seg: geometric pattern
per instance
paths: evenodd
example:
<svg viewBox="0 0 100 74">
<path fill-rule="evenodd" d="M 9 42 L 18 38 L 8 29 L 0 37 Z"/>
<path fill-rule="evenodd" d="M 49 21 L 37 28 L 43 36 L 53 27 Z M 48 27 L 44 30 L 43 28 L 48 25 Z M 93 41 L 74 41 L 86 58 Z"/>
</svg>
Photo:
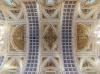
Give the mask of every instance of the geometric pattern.
<svg viewBox="0 0 100 74">
<path fill-rule="evenodd" d="M 64 4 L 63 14 L 62 18 L 63 16 L 62 23 L 62 50 L 63 58 L 65 73 L 63 74 L 78 74 L 77 69 L 75 65 L 74 54 L 73 56 L 72 42 L 72 37 L 73 39 L 72 34 L 72 25 L 73 21 L 72 23 L 73 18 L 72 18 L 74 14 L 74 12 L 76 1 L 66 0 Z"/>
<path fill-rule="evenodd" d="M 76 11 L 75 9 L 76 1 L 78 1 L 79 0 L 61 0 L 64 3 L 59 4 L 59 0 L 56 0 L 55 5 L 59 6 L 59 7 L 53 6 L 46 6 L 44 1 L 53 1 L 55 0 L 23 0 L 23 1 L 25 5 L 25 9 L 27 11 L 20 11 L 22 10 L 18 5 L 18 9 L 15 5 L 14 9 L 13 7 L 9 7 L 5 4 L 3 5 L 1 0 L 0 20 L 1 24 L 0 25 L 0 35 L 4 37 L 0 37 L 0 48 L 1 52 L 0 57 L 0 71 L 5 71 L 1 69 L 3 68 L 4 70 L 3 65 L 7 67 L 9 63 L 9 71 L 11 71 L 9 74 L 13 74 L 11 72 L 17 70 L 16 73 L 22 72 L 23 68 L 25 68 L 24 72 L 20 74 L 37 74 L 38 63 L 42 65 L 42 68 L 39 64 L 39 71 L 44 73 L 39 73 L 42 74 L 54 74 L 64 68 L 64 73 L 62 74 L 79 74 L 77 70 L 78 70 L 76 66 L 76 55 L 74 54 L 77 54 L 80 69 L 85 72 L 95 71 L 99 67 L 95 66 L 95 62 L 98 63 L 100 57 L 99 52 L 100 52 L 99 48 L 100 44 L 99 45 L 96 41 L 100 39 L 100 38 L 96 38 L 94 34 L 95 33 L 94 28 L 99 25 L 98 23 L 94 25 L 94 24 L 100 17 L 100 13 L 97 11 L 92 9 L 98 7 L 98 5 L 94 5 L 98 3 L 96 2 L 92 7 L 92 4 L 88 3 L 86 3 L 87 5 L 84 4 L 82 0 L 80 1 L 79 2 L 79 7 L 78 5 Z M 8 53 L 8 49 L 17 50 L 24 50 L 24 46 L 26 50 L 25 52 L 14 52 Z M 39 31 L 42 30 L 38 28 L 45 27 L 43 31 L 44 33 L 41 32 L 42 37 L 39 40 Z M 18 28 L 14 28 L 14 29 L 12 33 L 10 33 L 10 29 L 12 29 L 10 25 L 13 25 L 13 28 L 15 23 Z M 24 59 L 22 58 L 26 57 L 25 60 L 26 65 L 22 66 L 24 62 L 20 61 L 20 58 Z M 12 48 L 9 48 L 9 41 L 10 43 L 9 37 L 11 37 L 12 43 Z M 20 27 L 21 24 L 26 24 L 26 33 L 24 33 L 24 29 L 23 26 Z M 88 36 L 91 34 L 90 31 L 94 32 L 93 35 L 94 35 L 92 41 L 92 37 Z M 92 50 L 95 50 L 95 53 L 92 51 L 94 53 L 88 52 L 87 51 L 89 47 L 91 51 Z M 38 12 L 37 9 L 38 9 L 37 4 L 39 5 L 42 12 Z M 6 61 L 13 60 L 9 58 L 17 58 L 15 60 L 8 62 L 7 61 L 7 66 L 5 61 Z M 92 23 L 93 25 L 91 28 L 93 28 L 93 30 L 94 31 L 90 30 L 90 24 L 88 23 Z M 39 52 L 39 46 L 41 46 L 41 49 L 44 49 L 44 51 Z M 43 3 L 45 7 L 43 7 L 41 3 L 39 4 L 39 3 L 38 1 L 44 2 Z M 60 5 L 64 5 L 63 10 L 60 7 Z M 77 16 L 75 17 L 74 15 L 74 11 L 75 11 Z M 3 13 L 5 13 L 5 17 L 7 17 L 7 19 L 5 19 Z M 14 66 L 17 67 L 12 69 L 11 69 L 13 65 Z M 24 8 L 23 3 L 19 3 L 23 6 L 22 8 Z M 62 15 L 59 15 L 61 11 L 61 9 L 62 11 Z M 71 32 L 76 29 L 77 31 L 75 32 Z M 90 72 L 93 74 L 97 74 L 98 73 Z M 58 24 L 60 23 L 60 19 L 61 17 L 61 23 L 63 24 Z M 55 29 L 54 23 L 56 23 L 56 27 Z M 75 49 L 77 49 L 76 53 L 74 53 Z M 2 52 L 2 50 L 5 51 L 7 50 L 7 52 Z M 90 0 L 84 0 L 84 2 L 88 1 Z M 41 25 L 39 25 L 39 20 L 41 23 Z M 1 29 L 5 30 L 4 31 L 3 33 Z M 53 50 L 56 49 L 54 52 L 50 50 Z M 40 16 L 38 16 L 38 13 L 40 13 Z M 59 40 L 60 40 L 61 38 L 61 45 Z M 5 57 L 6 53 L 7 53 L 7 57 Z M 8 58 L 8 60 L 5 60 L 5 58 Z M 24 16 L 23 12 L 24 14 L 25 12 L 25 18 Z M 60 30 L 61 31 L 60 35 L 59 34 Z M 84 51 L 84 48 L 86 52 L 82 52 Z M 6 74 L 1 72 L 0 72 L 2 74 Z M 37 19 L 40 17 L 40 20 Z M 5 35 L 1 35 L 1 33 L 3 34 Z M 73 33 L 75 33 L 74 37 Z M 75 43 L 75 47 L 74 49 L 74 45 Z M 16 48 L 18 49 L 14 49 L 14 47 Z M 81 51 L 79 52 L 77 53 L 77 51 Z M 64 65 L 62 66 L 60 67 L 60 65 Z M 62 69 L 58 69 L 59 67 Z M 62 52 L 58 51 L 61 50 Z M 55 19 L 54 20 L 54 21 L 51 20 Z M 61 46 L 61 48 L 58 47 Z M 84 5 L 86 6 L 81 6 Z M 60 38 L 59 37 L 61 34 Z M 26 42 L 23 41 L 25 40 Z"/>
<path fill-rule="evenodd" d="M 25 69 L 24 74 L 36 74 L 37 70 L 38 61 L 39 51 L 39 24 L 38 15 L 38 11 L 37 7 L 36 2 L 33 1 L 35 0 L 31 1 L 33 0 L 27 0 L 24 2 L 26 7 L 27 12 L 28 24 L 27 23 L 28 27 L 28 32 L 29 36 L 28 34 L 29 37 L 27 37 L 27 40 L 29 40 L 28 43 L 28 47 L 29 45 L 28 50 L 28 55 Z"/>
</svg>

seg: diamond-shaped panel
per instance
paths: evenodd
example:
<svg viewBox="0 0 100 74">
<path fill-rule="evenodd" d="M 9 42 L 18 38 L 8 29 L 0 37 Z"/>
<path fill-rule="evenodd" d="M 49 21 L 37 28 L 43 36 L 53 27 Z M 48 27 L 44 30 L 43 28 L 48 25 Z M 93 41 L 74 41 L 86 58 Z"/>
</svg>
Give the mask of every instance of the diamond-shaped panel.
<svg viewBox="0 0 100 74">
<path fill-rule="evenodd" d="M 47 31 L 45 35 L 44 36 L 44 40 L 47 44 L 49 48 L 52 48 L 54 43 L 57 39 L 57 36 L 53 30 L 54 29 L 50 26 Z"/>
</svg>

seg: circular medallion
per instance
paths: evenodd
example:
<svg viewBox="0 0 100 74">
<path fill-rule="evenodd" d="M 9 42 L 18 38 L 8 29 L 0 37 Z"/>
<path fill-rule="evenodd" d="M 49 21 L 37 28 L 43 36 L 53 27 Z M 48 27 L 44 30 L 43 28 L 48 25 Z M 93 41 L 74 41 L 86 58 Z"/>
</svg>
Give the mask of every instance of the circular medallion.
<svg viewBox="0 0 100 74">
<path fill-rule="evenodd" d="M 12 43 L 13 47 L 19 50 L 24 50 L 24 26 L 20 26 L 16 28 L 12 34 Z"/>
</svg>

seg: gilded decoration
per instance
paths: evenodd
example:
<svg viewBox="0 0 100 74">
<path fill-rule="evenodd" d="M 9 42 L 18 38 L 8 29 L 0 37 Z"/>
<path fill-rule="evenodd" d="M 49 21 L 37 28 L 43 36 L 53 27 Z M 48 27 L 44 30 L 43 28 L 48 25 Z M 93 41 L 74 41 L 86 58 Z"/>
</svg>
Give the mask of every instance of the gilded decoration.
<svg viewBox="0 0 100 74">
<path fill-rule="evenodd" d="M 11 47 L 16 50 L 20 50 L 23 51 L 24 49 L 24 26 L 20 26 L 16 28 L 15 28 L 11 36 L 12 40 L 11 43 Z"/>
<path fill-rule="evenodd" d="M 47 31 L 45 35 L 44 34 L 44 39 L 50 49 L 52 48 L 54 44 L 57 39 L 57 36 L 54 32 L 52 27 L 50 26 Z"/>
<path fill-rule="evenodd" d="M 78 23 L 80 24 L 77 24 L 77 50 L 79 51 L 88 47 L 89 39 L 89 37 L 90 25 L 82 24 Z"/>
</svg>

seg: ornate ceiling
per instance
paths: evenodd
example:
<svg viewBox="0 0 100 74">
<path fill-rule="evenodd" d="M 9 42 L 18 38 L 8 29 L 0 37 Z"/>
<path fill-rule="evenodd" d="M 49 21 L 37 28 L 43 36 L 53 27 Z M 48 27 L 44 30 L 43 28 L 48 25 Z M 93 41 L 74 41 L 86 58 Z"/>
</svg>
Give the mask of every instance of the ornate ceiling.
<svg viewBox="0 0 100 74">
<path fill-rule="evenodd" d="M 99 68 L 100 62 L 100 21 L 99 23 L 100 17 L 100 9 L 99 11 L 100 5 L 100 0 L 76 0 L 77 1 L 76 5 L 74 14 L 71 13 L 74 11 L 73 9 L 69 10 L 67 9 L 75 6 L 73 5 L 65 5 L 64 7 L 64 2 L 68 0 L 33 0 L 33 2 L 36 2 L 37 6 L 38 6 L 36 10 L 34 5 L 34 10 L 27 10 L 27 8 L 31 8 L 33 6 L 27 7 L 25 6 L 25 2 L 23 2 L 28 0 L 1 0 L 0 3 L 0 74 L 23 74 L 24 69 L 25 67 L 24 65 L 26 64 L 29 53 L 29 42 L 35 42 L 34 44 L 30 43 L 30 45 L 34 45 L 38 44 L 38 39 L 33 41 L 31 38 L 29 41 L 29 35 L 33 35 L 31 37 L 38 36 L 37 31 L 39 29 L 39 50 L 39 71 L 43 73 L 50 71 L 51 73 L 45 73 L 48 74 L 53 74 L 52 72 L 56 70 L 56 74 L 60 74 L 59 71 L 63 71 L 64 70 L 62 59 L 62 52 L 61 37 L 62 35 L 61 30 L 67 28 L 72 30 L 72 42 L 74 55 L 77 66 L 78 69 L 80 74 L 100 74 Z M 72 27 L 65 27 L 61 28 L 62 26 L 62 19 L 70 19 L 68 18 L 72 19 L 73 25 Z M 29 15 L 34 17 L 27 17 L 27 11 L 28 12 L 35 12 L 31 14 L 33 15 L 28 14 Z M 30 20 L 33 21 L 33 24 L 31 22 L 30 26 L 35 25 L 35 27 L 30 27 L 29 29 L 29 24 L 28 26 Z M 39 27 L 38 29 L 37 25 L 38 23 L 37 19 L 39 18 Z M 69 17 L 62 17 L 63 15 L 67 15 Z M 30 34 L 29 30 L 31 30 L 32 28 L 32 34 Z M 64 13 L 62 12 L 67 12 L 68 10 L 70 13 Z M 65 7 L 67 10 L 62 9 Z M 33 49 L 38 47 L 34 46 Z M 75 0 L 71 0 L 72 2 L 75 1 Z M 72 17 L 70 16 L 68 15 L 72 15 Z M 36 17 L 37 16 L 38 16 L 40 17 Z"/>
</svg>

